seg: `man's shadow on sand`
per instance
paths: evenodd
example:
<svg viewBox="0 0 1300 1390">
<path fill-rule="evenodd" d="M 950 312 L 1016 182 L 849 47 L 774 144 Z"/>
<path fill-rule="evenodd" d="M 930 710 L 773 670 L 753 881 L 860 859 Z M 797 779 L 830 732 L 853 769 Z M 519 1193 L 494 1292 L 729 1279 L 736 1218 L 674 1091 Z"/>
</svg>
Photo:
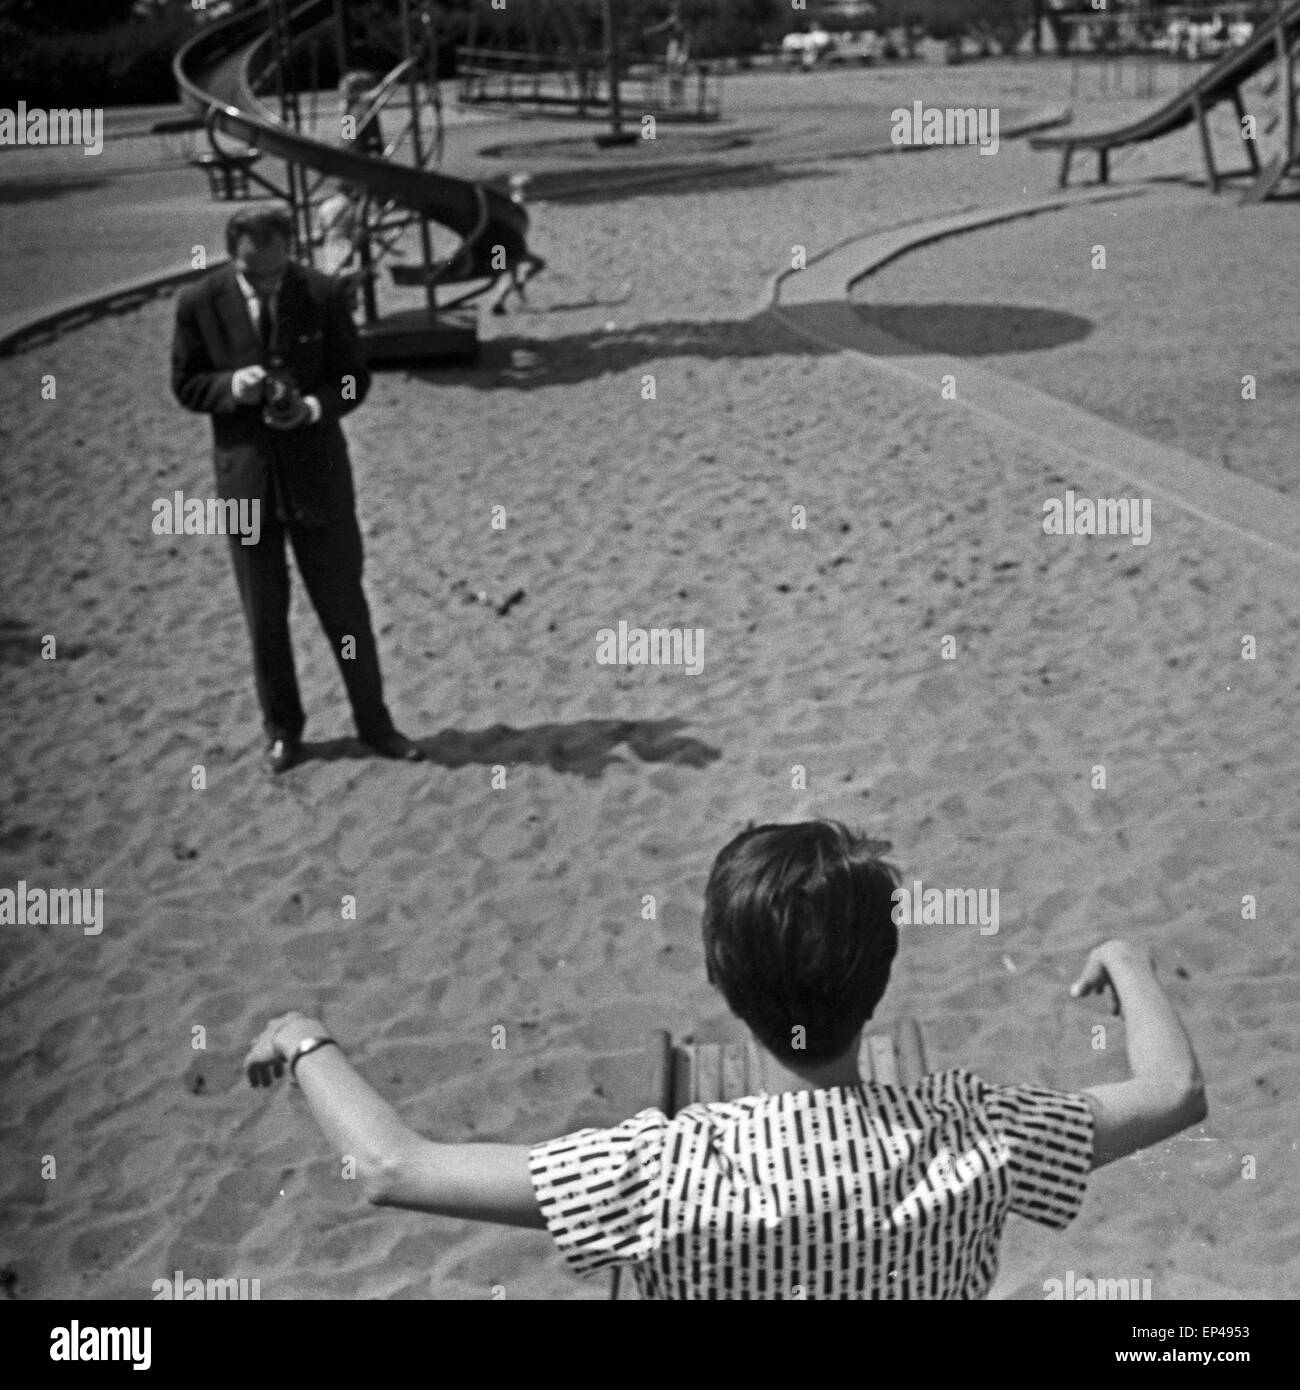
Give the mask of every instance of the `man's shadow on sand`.
<svg viewBox="0 0 1300 1390">
<path fill-rule="evenodd" d="M 746 320 L 671 320 L 606 331 L 600 329 L 539 339 L 507 333 L 482 343 L 474 366 L 408 369 L 409 379 L 441 390 L 452 384 L 483 390 L 530 390 L 578 383 L 614 373 L 633 372 L 647 364 L 677 357 L 725 361 L 796 355 L 834 356 L 843 350 L 835 343 L 795 332 L 766 310 Z M 1092 321 L 1075 314 L 1025 304 L 939 303 L 853 305 L 866 324 L 886 331 L 895 342 L 888 350 L 895 355 L 942 351 L 961 357 L 1048 350 L 1088 337 L 1095 329 Z M 783 306 L 780 313 L 795 325 L 805 322 L 814 332 L 829 303 Z M 864 334 L 864 350 L 873 351 L 870 333 Z"/>
<path fill-rule="evenodd" d="M 479 731 L 445 730 L 436 735 L 414 740 L 433 764 L 454 769 L 473 764 L 486 766 L 532 764 L 550 767 L 553 771 L 598 779 L 610 764 L 627 761 L 615 752 L 621 745 L 642 761 L 701 769 L 721 757 L 721 750 L 679 732 L 686 724 L 680 719 L 657 720 L 594 720 L 546 724 L 518 729 L 500 723 Z M 379 758 L 378 754 L 354 738 L 302 743 L 299 764 L 312 760 L 328 761 Z"/>
</svg>

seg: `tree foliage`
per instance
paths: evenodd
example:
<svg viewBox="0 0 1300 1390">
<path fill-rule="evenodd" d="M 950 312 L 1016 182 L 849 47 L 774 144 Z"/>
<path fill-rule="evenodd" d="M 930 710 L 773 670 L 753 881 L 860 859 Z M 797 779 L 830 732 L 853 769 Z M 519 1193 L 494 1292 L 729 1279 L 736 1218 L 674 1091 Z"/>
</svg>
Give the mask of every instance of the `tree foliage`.
<svg viewBox="0 0 1300 1390">
<path fill-rule="evenodd" d="M 195 15 L 189 4 L 176 0 L 149 17 L 137 14 L 129 4 L 130 18 L 119 18 L 123 7 L 114 0 L 87 0 L 85 7 L 54 0 L 35 0 L 36 8 L 43 10 L 42 23 L 29 23 L 22 17 L 28 0 L 0 0 L 0 51 L 5 56 L 0 68 L 0 105 L 12 107 L 21 99 L 31 104 L 58 107 L 172 102 L 177 98 L 171 63 L 176 50 L 195 29 Z M 77 28 L 43 21 L 68 18 L 93 8 L 95 27 Z M 97 22 L 106 15 L 119 16 L 102 25 Z"/>
<path fill-rule="evenodd" d="M 1004 52 L 1013 52 L 1032 27 L 1035 0 L 887 0 L 882 7 L 882 20 L 889 25 L 916 24 L 937 40 L 950 40 L 966 34 L 990 39 Z"/>
<path fill-rule="evenodd" d="M 10 26 L 19 31 L 54 33 L 69 32 L 90 32 L 114 27 L 128 21 L 132 16 L 136 0 L 0 0 L 0 26 Z"/>
</svg>

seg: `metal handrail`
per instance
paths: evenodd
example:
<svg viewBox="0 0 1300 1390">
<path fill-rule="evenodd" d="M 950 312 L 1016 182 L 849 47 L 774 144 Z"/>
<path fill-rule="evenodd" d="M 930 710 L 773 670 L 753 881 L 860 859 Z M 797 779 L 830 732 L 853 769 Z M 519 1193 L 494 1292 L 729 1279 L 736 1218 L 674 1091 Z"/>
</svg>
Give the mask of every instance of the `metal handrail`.
<svg viewBox="0 0 1300 1390">
<path fill-rule="evenodd" d="M 526 247 L 527 213 L 502 192 L 434 171 L 389 162 L 309 138 L 279 122 L 252 90 L 248 72 L 251 54 L 241 60 L 233 91 L 215 93 L 201 87 L 199 77 L 211 73 L 247 45 L 260 50 L 269 40 L 267 5 L 209 25 L 180 48 L 172 65 L 183 102 L 200 113 L 209 115 L 218 128 L 243 140 L 248 146 L 337 179 L 367 187 L 372 193 L 425 215 L 468 238 L 479 234 L 485 202 L 490 220 L 521 247 Z M 315 27 L 332 9 L 332 0 L 306 0 L 289 16 L 296 30 Z"/>
</svg>

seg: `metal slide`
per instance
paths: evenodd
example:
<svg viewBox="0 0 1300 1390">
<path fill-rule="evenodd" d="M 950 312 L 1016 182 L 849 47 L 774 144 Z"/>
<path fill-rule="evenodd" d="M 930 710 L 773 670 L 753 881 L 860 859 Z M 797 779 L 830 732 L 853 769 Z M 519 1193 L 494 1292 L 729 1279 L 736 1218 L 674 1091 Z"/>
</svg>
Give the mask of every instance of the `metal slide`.
<svg viewBox="0 0 1300 1390">
<path fill-rule="evenodd" d="M 1126 125 L 1095 132 L 1062 132 L 1030 138 L 1032 148 L 1060 148 L 1065 151 L 1059 181 L 1063 187 L 1067 181 L 1071 154 L 1078 148 L 1098 151 L 1101 181 L 1107 180 L 1107 154 L 1113 148 L 1159 138 L 1196 121 L 1203 122 L 1205 114 L 1222 100 L 1232 100 L 1241 112 L 1240 88 L 1246 81 L 1284 53 L 1300 34 L 1300 0 L 1294 0 L 1275 17 L 1262 23 L 1247 43 L 1227 53 L 1203 73 L 1194 83 L 1142 118 Z"/>
<path fill-rule="evenodd" d="M 366 188 L 379 202 L 390 201 L 455 231 L 463 240 L 439 282 L 494 279 L 500 272 L 491 265 L 494 247 L 503 247 L 508 265 L 526 255 L 527 211 L 501 192 L 474 182 L 365 155 L 306 136 L 284 125 L 254 91 L 254 76 L 267 70 L 271 52 L 270 14 L 265 6 L 204 27 L 177 52 L 172 68 L 184 103 L 219 130 L 258 150 L 331 178 Z M 307 0 L 290 15 L 291 32 L 296 39 L 333 20 L 333 0 Z"/>
</svg>

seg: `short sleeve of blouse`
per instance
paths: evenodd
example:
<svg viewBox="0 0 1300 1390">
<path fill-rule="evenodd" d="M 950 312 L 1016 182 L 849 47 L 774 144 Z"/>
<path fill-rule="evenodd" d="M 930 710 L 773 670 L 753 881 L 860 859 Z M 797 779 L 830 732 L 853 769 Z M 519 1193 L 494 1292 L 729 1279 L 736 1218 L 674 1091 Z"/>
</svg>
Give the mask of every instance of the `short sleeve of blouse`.
<svg viewBox="0 0 1300 1390">
<path fill-rule="evenodd" d="M 1011 1212 L 1054 1229 L 1062 1229 L 1074 1219 L 1082 1203 L 1091 1166 L 1094 1135 L 1094 1115 L 1086 1096 L 1030 1085 L 988 1086 L 983 1097 L 985 1110 L 1005 1151 L 1005 1161 L 1011 1184 Z"/>
<path fill-rule="evenodd" d="M 668 1120 L 660 1110 L 646 1110 L 610 1129 L 586 1129 L 532 1147 L 529 1158 L 530 1173 L 541 1212 L 563 1258 L 573 1273 L 583 1278 L 614 1265 L 642 1260 L 653 1248 Z"/>
</svg>

